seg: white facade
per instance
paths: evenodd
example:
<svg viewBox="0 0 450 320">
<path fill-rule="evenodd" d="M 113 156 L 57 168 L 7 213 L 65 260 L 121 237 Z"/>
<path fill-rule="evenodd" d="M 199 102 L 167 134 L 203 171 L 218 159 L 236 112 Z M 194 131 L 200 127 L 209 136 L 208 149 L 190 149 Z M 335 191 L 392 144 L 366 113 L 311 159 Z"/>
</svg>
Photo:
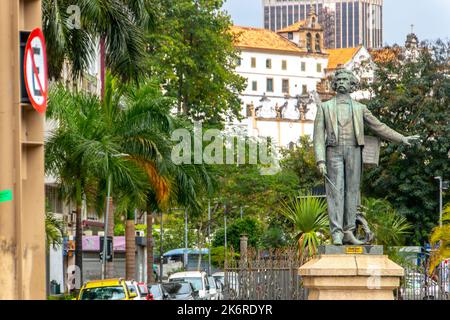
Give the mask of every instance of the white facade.
<svg viewBox="0 0 450 320">
<path fill-rule="evenodd" d="M 310 102 L 306 113 L 304 117 L 300 115 L 300 111 L 297 107 L 298 101 L 296 97 L 306 93 L 313 98 L 317 83 L 323 78 L 328 59 L 322 55 L 296 54 L 273 51 L 252 49 L 241 49 L 241 63 L 236 70 L 238 74 L 247 79 L 247 87 L 240 97 L 243 103 L 241 114 L 246 118 L 239 123 L 233 123 L 244 128 L 250 136 L 272 137 L 274 142 L 281 146 L 285 147 L 292 143 L 297 142 L 301 135 L 307 134 L 312 135 L 316 108 L 314 103 Z M 281 117 L 277 117 L 277 107 L 283 107 Z M 271 67 L 267 68 L 267 60 L 270 60 Z M 251 105 L 255 110 L 252 114 Z M 283 80 L 286 84 L 283 89 Z M 272 81 L 272 92 L 270 89 Z M 254 64 L 252 67 L 252 59 Z"/>
<path fill-rule="evenodd" d="M 360 46 L 353 56 L 347 62 L 342 65 L 343 68 L 353 71 L 359 81 L 363 81 L 368 83 L 372 82 L 374 78 L 376 65 L 372 60 L 371 56 L 369 52 L 364 46 Z M 357 100 L 368 99 L 372 98 L 371 93 L 368 91 L 359 90 L 351 94 L 353 99 Z M 326 76 L 328 77 L 334 75 L 335 70 L 326 70 Z M 332 54 L 333 50 L 330 50 L 330 54 Z"/>
</svg>

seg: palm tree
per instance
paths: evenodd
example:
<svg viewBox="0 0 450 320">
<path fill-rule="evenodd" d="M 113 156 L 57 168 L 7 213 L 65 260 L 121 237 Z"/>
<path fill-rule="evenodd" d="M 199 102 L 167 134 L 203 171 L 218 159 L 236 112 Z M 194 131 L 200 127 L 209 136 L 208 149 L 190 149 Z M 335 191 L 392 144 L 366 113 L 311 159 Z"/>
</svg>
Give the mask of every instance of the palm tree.
<svg viewBox="0 0 450 320">
<path fill-rule="evenodd" d="M 294 198 L 290 203 L 283 202 L 282 205 L 281 213 L 292 223 L 298 244 L 299 256 L 301 261 L 302 261 L 316 254 L 318 245 L 324 240 L 328 232 L 329 224 L 327 214 L 327 205 L 324 199 L 310 195 L 304 196 L 300 195 Z"/>
<path fill-rule="evenodd" d="M 62 245 L 63 241 L 64 230 L 64 226 L 63 222 L 55 217 L 51 212 L 47 211 L 46 214 L 45 219 L 46 241 L 47 251 L 49 250 L 51 245 L 54 249 L 58 246 Z"/>
<path fill-rule="evenodd" d="M 432 252 L 430 262 L 429 274 L 431 275 L 442 260 L 450 257 L 450 204 L 447 204 L 443 212 L 442 221 L 442 226 L 438 226 L 434 228 L 430 236 L 430 241 Z"/>
<path fill-rule="evenodd" d="M 51 90 L 47 115 L 49 119 L 55 120 L 57 127 L 50 133 L 46 143 L 46 171 L 57 178 L 67 201 L 72 201 L 76 207 L 76 233 L 75 264 L 82 270 L 82 250 L 81 210 L 83 197 L 87 199 L 92 203 L 100 190 L 99 185 L 111 176 L 115 190 L 127 190 L 130 194 L 141 195 L 142 200 L 144 196 L 141 190 L 146 190 L 144 175 L 140 167 L 127 157 L 114 157 L 123 152 L 121 145 L 115 137 L 111 135 L 110 127 L 106 125 L 107 121 L 104 116 L 104 107 L 96 96 L 80 93 L 73 93 L 66 90 L 61 86 Z"/>
<path fill-rule="evenodd" d="M 123 80 L 136 80 L 144 74 L 144 63 L 146 51 L 145 32 L 153 25 L 155 13 L 148 4 L 146 0 L 42 0 L 43 28 L 46 39 L 49 56 L 49 75 L 57 80 L 60 76 L 63 64 L 66 60 L 71 67 L 72 75 L 74 79 L 79 77 L 87 68 L 92 60 L 96 47 L 100 42 L 100 52 L 102 97 L 104 92 L 105 76 L 106 67 Z M 70 21 L 71 17 L 75 12 L 71 12 L 71 8 L 79 9 L 80 26 L 73 26 Z"/>
<path fill-rule="evenodd" d="M 361 209 L 367 220 L 370 228 L 375 233 L 375 243 L 384 246 L 384 248 L 388 253 L 391 246 L 396 246 L 403 245 L 406 237 L 411 232 L 412 226 L 405 217 L 399 215 L 387 200 L 383 199 L 363 198 Z"/>
</svg>

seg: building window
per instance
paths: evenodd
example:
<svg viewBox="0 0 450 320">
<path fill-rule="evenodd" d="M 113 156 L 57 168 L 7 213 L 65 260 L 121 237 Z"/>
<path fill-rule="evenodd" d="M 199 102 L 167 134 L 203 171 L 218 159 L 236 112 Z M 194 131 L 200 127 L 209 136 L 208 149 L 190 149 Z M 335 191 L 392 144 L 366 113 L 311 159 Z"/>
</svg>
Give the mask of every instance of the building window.
<svg viewBox="0 0 450 320">
<path fill-rule="evenodd" d="M 321 52 L 321 46 L 320 41 L 321 43 L 320 35 L 318 34 L 316 34 L 315 41 L 315 51 L 317 52 Z"/>
<path fill-rule="evenodd" d="M 317 71 L 318 73 L 322 72 L 322 64 L 321 63 L 317 63 Z"/>
<path fill-rule="evenodd" d="M 348 3 L 344 2 L 342 4 L 342 48 L 347 48 L 348 46 L 348 29 L 347 10 L 347 4 Z"/>
<path fill-rule="evenodd" d="M 241 62 L 242 59 L 241 58 L 237 58 L 236 62 L 237 66 L 241 66 L 242 60 Z"/>
<path fill-rule="evenodd" d="M 308 33 L 306 37 L 307 37 L 307 50 L 308 52 L 312 52 L 312 37 L 310 33 Z"/>
<path fill-rule="evenodd" d="M 251 117 L 252 116 L 252 112 L 253 106 L 252 104 L 247 104 L 246 107 L 246 115 L 247 117 Z"/>
<path fill-rule="evenodd" d="M 293 32 L 288 32 L 288 40 L 293 40 Z"/>
<path fill-rule="evenodd" d="M 253 91 L 257 91 L 257 81 L 252 81 L 252 89 Z"/>
<path fill-rule="evenodd" d="M 252 68 L 256 68 L 256 59 L 257 58 L 253 57 L 251 59 L 251 66 Z"/>
<path fill-rule="evenodd" d="M 266 59 L 266 67 L 267 69 L 271 69 L 272 65 L 271 64 L 271 59 Z"/>
<path fill-rule="evenodd" d="M 308 85 L 302 85 L 302 94 L 307 94 L 308 93 L 307 86 Z"/>
<path fill-rule="evenodd" d="M 354 47 L 354 44 L 353 39 L 354 41 L 353 32 L 353 26 L 354 22 L 353 17 L 353 3 L 349 2 L 348 5 L 348 47 Z M 359 21 L 358 22 L 359 24 Z M 355 23 L 356 25 L 356 22 Z"/>
<path fill-rule="evenodd" d="M 342 47 L 341 44 L 341 3 L 339 2 L 340 3 L 336 3 L 336 48 L 340 48 Z"/>
<path fill-rule="evenodd" d="M 287 61 L 286 60 L 282 60 L 282 70 L 287 70 Z"/>
<path fill-rule="evenodd" d="M 301 71 L 304 72 L 306 71 L 306 63 L 305 62 L 301 62 Z"/>
<path fill-rule="evenodd" d="M 282 8 L 282 28 L 288 27 L 287 26 L 288 21 L 287 14 L 287 8 L 288 7 L 284 6 Z"/>
<path fill-rule="evenodd" d="M 289 79 L 282 79 L 282 92 L 288 94 L 289 94 Z"/>
<path fill-rule="evenodd" d="M 267 78 L 267 82 L 266 91 L 268 92 L 272 92 L 274 91 L 273 84 L 273 79 L 271 78 Z"/>
<path fill-rule="evenodd" d="M 281 23 L 282 17 L 281 12 L 282 14 L 282 8 L 281 6 L 277 6 L 276 9 L 276 30 L 278 30 L 282 28 L 281 25 L 282 25 Z"/>
</svg>

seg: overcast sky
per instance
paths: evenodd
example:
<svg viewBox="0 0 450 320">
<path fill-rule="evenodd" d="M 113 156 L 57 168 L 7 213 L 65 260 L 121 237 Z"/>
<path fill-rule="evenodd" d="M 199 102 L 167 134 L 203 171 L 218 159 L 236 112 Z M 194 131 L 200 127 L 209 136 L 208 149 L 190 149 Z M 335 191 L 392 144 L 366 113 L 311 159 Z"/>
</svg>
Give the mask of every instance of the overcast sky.
<svg viewBox="0 0 450 320">
<path fill-rule="evenodd" d="M 384 21 L 384 42 L 390 45 L 396 43 L 402 45 L 411 29 L 411 24 L 414 24 L 414 31 L 420 40 L 448 39 L 450 38 L 450 0 L 384 0 L 383 17 Z M 250 26 L 263 28 L 263 15 L 262 0 L 227 0 L 223 8 L 228 11 L 235 25 Z"/>
</svg>

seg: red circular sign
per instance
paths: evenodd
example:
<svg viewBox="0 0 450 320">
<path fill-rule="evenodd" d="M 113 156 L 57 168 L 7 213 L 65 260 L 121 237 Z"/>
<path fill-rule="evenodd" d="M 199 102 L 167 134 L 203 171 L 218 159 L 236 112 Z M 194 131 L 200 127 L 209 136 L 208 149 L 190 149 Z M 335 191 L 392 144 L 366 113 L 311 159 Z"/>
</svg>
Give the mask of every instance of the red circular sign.
<svg viewBox="0 0 450 320">
<path fill-rule="evenodd" d="M 41 113 L 45 112 L 47 106 L 48 88 L 47 61 L 45 39 L 41 29 L 36 27 L 30 34 L 26 45 L 24 57 L 24 72 L 25 86 L 31 103 L 36 110 Z"/>
</svg>

